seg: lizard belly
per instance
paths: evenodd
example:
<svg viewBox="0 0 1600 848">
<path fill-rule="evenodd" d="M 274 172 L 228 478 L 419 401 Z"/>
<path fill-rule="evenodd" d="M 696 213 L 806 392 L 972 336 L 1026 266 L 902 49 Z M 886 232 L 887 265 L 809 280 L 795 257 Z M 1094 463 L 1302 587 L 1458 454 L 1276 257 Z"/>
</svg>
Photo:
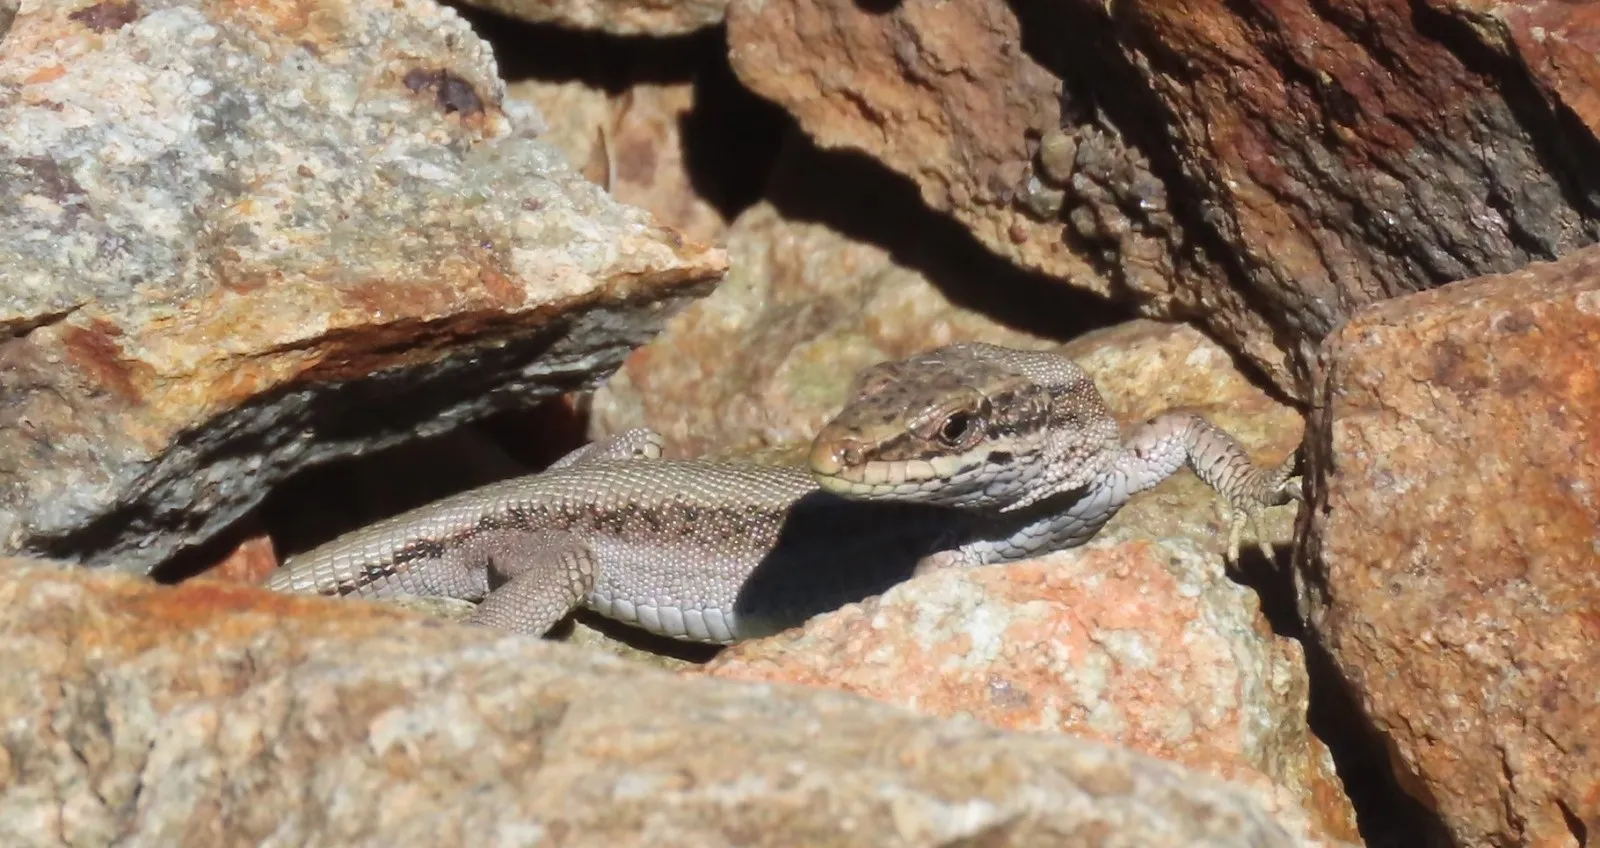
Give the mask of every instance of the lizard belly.
<svg viewBox="0 0 1600 848">
<path fill-rule="evenodd" d="M 599 614 L 665 637 L 726 645 L 751 636 L 736 609 L 742 587 L 762 559 L 761 542 L 769 535 L 757 527 L 752 536 L 729 540 L 723 545 L 662 545 L 658 543 L 633 543 L 617 539 L 598 540 L 591 544 L 601 565 L 595 584 L 586 597 L 586 606 Z"/>
<path fill-rule="evenodd" d="M 768 635 L 800 625 L 813 616 L 877 594 L 910 575 L 919 561 L 940 548 L 939 542 L 962 523 L 950 510 L 915 505 L 850 502 L 819 491 L 802 498 L 786 513 L 726 527 L 707 524 L 664 545 L 659 537 L 648 541 L 632 541 L 614 536 L 598 538 L 590 544 L 601 566 L 585 605 L 602 615 L 667 637 L 723 644 Z"/>
<path fill-rule="evenodd" d="M 587 607 L 604 616 L 665 637 L 718 644 L 729 644 L 745 637 L 731 608 L 684 604 L 669 598 L 648 598 L 624 597 L 606 589 L 598 588 L 587 595 Z"/>
</svg>

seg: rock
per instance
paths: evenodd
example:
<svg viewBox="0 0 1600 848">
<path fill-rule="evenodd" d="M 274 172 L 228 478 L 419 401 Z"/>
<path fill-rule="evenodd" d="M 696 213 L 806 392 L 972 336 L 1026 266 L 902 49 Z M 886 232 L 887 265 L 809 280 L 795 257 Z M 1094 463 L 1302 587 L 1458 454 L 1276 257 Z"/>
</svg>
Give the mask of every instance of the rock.
<svg viewBox="0 0 1600 848">
<path fill-rule="evenodd" d="M 908 581 L 875 598 L 814 619 L 803 629 L 732 646 L 704 667 L 707 674 L 726 678 L 802 684 L 841 689 L 939 717 L 967 716 L 1001 728 L 1058 733 L 1122 746 L 1267 791 L 1282 787 L 1279 806 L 1306 809 L 1321 832 L 1336 839 L 1357 840 L 1354 812 L 1338 781 L 1330 754 L 1306 726 L 1308 680 L 1298 643 L 1270 634 L 1252 591 L 1227 580 L 1217 556 L 1184 539 L 1092 544 L 1085 548 L 1016 564 L 947 570 Z"/>
<path fill-rule="evenodd" d="M 95 5 L 33 4 L 15 18 L 0 63 L 0 285 L 0 550 L 41 552 L 77 561 L 145 570 L 216 534 L 295 469 L 450 429 L 463 421 L 594 382 L 726 267 L 721 251 L 689 243 L 581 179 L 552 148 L 532 138 L 539 116 L 504 96 L 492 55 L 455 13 L 426 0 L 266 8 L 189 0 L 106 0 Z"/>
<path fill-rule="evenodd" d="M 1459 845 L 1547 846 L 1588 844 L 1600 831 L 1600 554 L 1600 394 L 1593 351 L 1600 348 L 1600 250 L 1590 249 L 1515 273 L 1463 282 L 1365 308 L 1330 339 L 1311 443 L 1311 494 L 1304 569 L 1310 621 L 1392 750 L 1395 765 L 1415 797 L 1437 811 Z"/>
<path fill-rule="evenodd" d="M 1326 750 L 1307 727 L 1308 679 L 1299 644 L 1271 634 L 1252 591 L 1229 580 L 1221 565 L 1227 536 L 1212 491 L 1186 471 L 1137 498 L 1087 547 L 1032 561 L 970 570 L 947 571 L 911 580 L 874 599 L 813 619 L 804 629 L 733 646 L 704 667 L 713 676 L 837 687 L 933 715 L 973 717 L 1002 728 L 1063 733 L 1118 744 L 1234 780 L 1284 787 L 1290 805 L 1304 805 L 1322 831 L 1336 838 L 1356 839 L 1353 814 Z M 1131 422 L 1174 408 L 1191 408 L 1236 434 L 1263 463 L 1275 462 L 1294 449 L 1302 426 L 1294 410 L 1274 402 L 1236 371 L 1228 354 L 1191 327 L 1139 321 L 1079 338 L 1064 349 L 1091 373 L 1115 414 Z M 1292 542 L 1294 509 L 1271 510 L 1265 534 L 1276 545 Z"/>
<path fill-rule="evenodd" d="M 424 614 L 429 617 L 449 621 L 464 621 L 476 607 L 475 603 L 445 596 L 402 595 L 383 599 L 375 599 L 374 603 L 385 604 L 401 609 Z"/>
<path fill-rule="evenodd" d="M 730 274 L 712 295 L 675 316 L 653 343 L 636 351 L 612 379 L 597 392 L 592 407 L 592 432 L 597 438 L 639 425 L 661 430 L 673 452 L 688 455 L 782 449 L 809 442 L 822 423 L 840 407 L 854 374 L 867 365 L 956 341 L 975 339 L 1038 349 L 1048 342 L 955 306 L 922 275 L 895 262 L 884 249 L 847 238 L 823 225 L 785 220 L 769 203 L 746 210 L 728 232 Z"/>
<path fill-rule="evenodd" d="M 714 206 L 694 190 L 684 159 L 683 123 L 695 106 L 696 87 L 689 83 L 656 84 L 639 83 L 616 95 L 580 81 L 550 82 L 526 80 L 509 85 L 508 96 L 533 102 L 551 124 L 540 139 L 555 146 L 593 182 L 605 188 L 617 201 L 649 211 L 659 222 L 678 230 L 693 241 L 709 243 L 719 241 L 728 224 Z"/>
<path fill-rule="evenodd" d="M 834 0 L 766 0 L 731 3 L 728 16 L 729 58 L 737 76 L 754 91 L 784 107 L 822 147 L 861 150 L 915 181 L 929 207 L 957 216 L 990 249 L 1019 263 L 1107 293 L 1109 288 L 1087 261 L 1010 206 L 1026 184 L 1030 132 L 1035 139 L 1058 120 L 1059 80 L 1027 55 L 1017 20 L 1004 3 L 945 4 L 910 0 L 886 11 Z M 1011 236 L 1012 225 L 1026 226 L 1029 237 L 1020 241 Z M 896 138 L 875 137 L 884 132 L 900 134 Z"/>
<path fill-rule="evenodd" d="M 1112 414 L 1125 423 L 1140 421 L 1164 412 L 1182 409 L 1198 412 L 1236 436 L 1263 462 L 1277 462 L 1300 445 L 1304 425 L 1299 413 L 1292 407 L 1272 398 L 1245 374 L 1228 351 L 1192 325 L 1138 319 L 1084 333 L 1062 346 L 1061 351 L 1089 372 Z"/>
<path fill-rule="evenodd" d="M 373 604 L 290 597 L 203 580 L 165 589 L 129 577 L 6 562 L 0 573 L 0 714 L 7 716 L 0 756 L 0 841 L 17 846 L 72 844 L 437 844 L 558 842 L 564 844 L 925 846 L 934 844 L 1191 846 L 1198 845 L 1324 846 L 1297 809 L 1269 810 L 1264 794 L 1116 748 L 1064 737 L 1002 732 L 973 722 L 929 719 L 842 693 L 678 677 L 536 640 L 426 621 Z"/>
<path fill-rule="evenodd" d="M 472 5 L 520 20 L 572 29 L 599 31 L 620 36 L 677 36 L 722 23 L 728 0 L 644 0 L 569 0 L 557 3 L 546 0 L 470 0 Z"/>
<path fill-rule="evenodd" d="M 213 579 L 256 585 L 266 580 L 280 564 L 280 559 L 271 536 L 260 527 L 259 523 L 251 518 L 247 518 L 230 528 L 243 536 L 206 573 Z"/>
<path fill-rule="evenodd" d="M 1308 397 L 1317 341 L 1364 303 L 1562 255 L 1597 239 L 1600 224 L 1587 199 L 1600 189 L 1600 172 L 1589 166 L 1600 115 L 1592 84 L 1600 75 L 1586 8 L 1527 2 L 1491 4 L 1436 0 L 1421 4 L 1358 0 L 1333 13 L 1311 2 L 1170 4 L 1152 0 L 1042 4 L 909 0 L 884 8 L 843 0 L 735 0 L 727 16 L 731 63 L 749 88 L 786 108 L 823 148 L 860 150 L 916 183 L 928 204 L 957 218 L 994 252 L 1072 285 L 1130 297 L 1149 317 L 1199 317 L 1218 339 L 1256 363 L 1286 394 Z"/>
</svg>

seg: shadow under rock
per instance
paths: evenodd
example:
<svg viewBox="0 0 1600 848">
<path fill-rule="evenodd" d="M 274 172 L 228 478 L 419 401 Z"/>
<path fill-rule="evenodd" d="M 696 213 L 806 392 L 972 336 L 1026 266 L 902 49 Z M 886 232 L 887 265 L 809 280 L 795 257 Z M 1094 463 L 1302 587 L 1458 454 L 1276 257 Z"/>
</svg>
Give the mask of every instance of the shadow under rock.
<svg viewBox="0 0 1600 848">
<path fill-rule="evenodd" d="M 684 162 L 693 190 L 730 221 L 765 196 L 788 218 L 830 226 L 849 237 L 884 248 L 901 263 L 925 275 L 955 303 L 1020 330 L 1059 340 L 1134 316 L 1131 311 L 1047 276 L 1023 270 L 988 250 L 960 222 L 927 206 L 911 181 L 865 154 L 818 149 L 783 110 L 742 87 L 728 63 L 725 27 L 719 26 L 684 35 L 658 38 L 620 36 L 525 22 L 459 4 L 457 9 L 494 48 L 505 80 L 577 81 L 617 96 L 640 84 L 693 83 L 694 106 L 679 122 Z"/>
<path fill-rule="evenodd" d="M 1386 746 L 1380 734 L 1363 713 L 1358 700 L 1328 652 L 1300 618 L 1288 546 L 1277 546 L 1271 561 L 1254 548 L 1243 549 L 1237 568 L 1229 570 L 1230 579 L 1257 592 L 1263 613 L 1275 635 L 1294 639 L 1302 645 L 1309 681 L 1309 704 L 1307 721 L 1314 735 L 1329 747 L 1338 775 L 1356 813 L 1358 829 L 1368 848 L 1451 848 L 1453 843 L 1438 817 L 1402 789 L 1389 761 Z"/>
<path fill-rule="evenodd" d="M 822 150 L 792 124 L 766 197 L 786 218 L 826 225 L 853 239 L 886 249 L 895 261 L 926 276 L 953 304 L 975 311 L 1012 328 L 1048 338 L 1065 340 L 1094 329 L 1134 318 L 1131 308 L 1074 288 L 1062 280 L 1019 267 L 990 251 L 959 221 L 926 205 L 914 183 L 864 153 Z"/>
<path fill-rule="evenodd" d="M 903 4 L 903 0 L 856 0 L 856 6 L 867 14 L 882 15 L 891 13 L 899 9 Z"/>
<path fill-rule="evenodd" d="M 577 82 L 616 97 L 639 85 L 691 84 L 694 106 L 681 118 L 679 127 L 684 165 L 696 194 L 729 221 L 758 201 L 772 167 L 787 120 L 782 110 L 741 86 L 728 63 L 725 26 L 717 26 L 682 35 L 661 37 L 631 36 L 568 29 L 523 21 L 460 4 L 454 6 L 493 47 L 505 81 Z"/>
</svg>

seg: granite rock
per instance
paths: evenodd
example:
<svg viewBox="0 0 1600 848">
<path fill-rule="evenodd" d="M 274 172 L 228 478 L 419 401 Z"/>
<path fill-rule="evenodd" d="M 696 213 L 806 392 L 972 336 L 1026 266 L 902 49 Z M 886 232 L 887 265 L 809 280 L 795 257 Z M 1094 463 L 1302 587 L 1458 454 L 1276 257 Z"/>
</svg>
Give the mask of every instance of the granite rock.
<svg viewBox="0 0 1600 848">
<path fill-rule="evenodd" d="M 1124 750 L 1076 739 L 1000 731 L 974 722 L 931 719 L 844 693 L 680 677 L 532 639 L 431 622 L 369 603 L 291 597 L 201 580 L 166 589 L 135 578 L 0 561 L 0 709 L 0 840 L 8 845 L 491 844 L 766 846 L 1085 845 L 1191 846 L 1196 845 L 1329 846 L 1293 808 L 1272 811 L 1264 794 Z"/>
<path fill-rule="evenodd" d="M 542 123 L 535 109 L 505 97 L 493 55 L 455 12 L 429 1 L 254 4 L 216 0 L 105 0 L 96 4 L 31 3 L 15 17 L 0 55 L 0 445 L 0 550 L 44 553 L 90 564 L 145 570 L 216 534 L 296 469 L 445 430 L 474 417 L 594 383 L 726 268 L 721 251 L 686 241 L 639 210 L 616 204 L 535 137 Z"/>
<path fill-rule="evenodd" d="M 1312 509 L 1302 518 L 1307 550 L 1302 561 L 1309 620 L 1390 748 L 1396 770 L 1414 796 L 1437 812 L 1459 845 L 1580 846 L 1600 834 L 1600 556 L 1600 388 L 1594 353 L 1600 346 L 1600 249 L 1586 249 L 1555 263 L 1536 264 L 1516 273 L 1470 280 L 1366 308 L 1331 338 L 1310 441 Z"/>
</svg>

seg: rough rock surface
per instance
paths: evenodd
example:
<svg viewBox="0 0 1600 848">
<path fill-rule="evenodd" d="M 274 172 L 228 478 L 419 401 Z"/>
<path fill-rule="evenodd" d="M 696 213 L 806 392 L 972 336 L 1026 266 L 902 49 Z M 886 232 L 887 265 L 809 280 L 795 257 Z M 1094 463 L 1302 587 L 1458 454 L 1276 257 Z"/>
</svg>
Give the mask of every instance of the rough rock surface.
<svg viewBox="0 0 1600 848">
<path fill-rule="evenodd" d="M 1564 254 L 1597 238 L 1599 100 L 1592 93 L 1600 72 L 1592 10 L 1584 4 L 1362 1 L 1332 6 L 1307 2 L 1034 2 L 907 0 L 886 9 L 847 0 L 736 0 L 727 11 L 731 62 L 747 86 L 786 108 L 823 147 L 861 150 L 916 182 L 929 205 L 955 216 L 996 253 L 1092 291 L 1129 292 L 1148 315 L 1197 317 L 1294 395 L 1306 396 L 1316 342 L 1363 303 Z"/>
<path fill-rule="evenodd" d="M 1502 276 L 1472 280 L 1368 307 L 1330 338 L 1314 438 L 1306 572 L 1311 621 L 1380 731 L 1388 735 L 1396 763 L 1416 797 L 1438 811 L 1460 845 L 1575 846 L 1600 836 L 1600 424 L 1600 378 L 1594 363 L 1600 344 L 1600 250 L 1588 249 L 1561 261 Z"/>
<path fill-rule="evenodd" d="M 1281 804 L 1304 807 L 1325 834 L 1355 840 L 1354 812 L 1340 785 L 1328 750 L 1312 736 L 1306 722 L 1308 682 L 1298 644 L 1271 636 L 1251 591 L 1226 579 L 1218 557 L 1185 540 L 1139 541 L 1122 544 L 1096 540 L 1085 548 L 1023 563 L 941 572 L 901 584 L 881 596 L 816 619 L 801 630 L 734 646 L 705 667 L 714 676 L 838 688 L 938 716 L 968 716 L 1007 729 L 1054 732 L 1112 743 L 1240 782 L 1283 789 Z"/>
<path fill-rule="evenodd" d="M 661 223 L 677 230 L 693 241 L 711 243 L 719 240 L 728 225 L 716 208 L 696 193 L 684 161 L 683 121 L 695 107 L 693 83 L 641 83 L 615 94 L 579 81 L 550 82 L 527 80 L 508 85 L 508 96 L 532 102 L 548 120 L 550 126 L 540 139 L 555 146 L 587 176 L 620 202 L 649 211 Z"/>
<path fill-rule="evenodd" d="M 661 430 L 673 451 L 687 455 L 748 451 L 808 443 L 822 423 L 839 408 L 854 374 L 865 366 L 955 341 L 978 340 L 1038 349 L 1048 342 L 954 305 L 922 275 L 895 262 L 886 250 L 848 238 L 823 225 L 785 220 L 771 205 L 762 203 L 743 213 L 728 232 L 730 274 L 714 293 L 674 316 L 654 341 L 631 354 L 617 374 L 596 393 L 592 407 L 592 430 L 596 438 L 638 425 Z"/>
<path fill-rule="evenodd" d="M 264 5 L 217 0 L 105 0 L 96 4 L 32 3 L 16 17 L 0 55 L 0 491 L 0 550 L 27 550 L 143 570 L 238 518 L 274 482 L 305 465 L 450 428 L 466 419 L 594 381 L 657 328 L 667 312 L 726 266 L 721 252 L 685 242 L 640 211 L 618 205 L 571 170 L 554 149 L 531 138 L 539 116 L 504 99 L 493 56 L 454 12 L 426 0 Z"/>
<path fill-rule="evenodd" d="M 518 19 L 574 29 L 594 30 L 621 36 L 668 36 L 679 35 L 719 24 L 724 16 L 728 0 L 566 0 L 561 3 L 548 0 L 469 0 L 470 4 Z"/>
<path fill-rule="evenodd" d="M 1122 750 L 1070 738 L 1001 732 L 974 722 L 929 719 L 842 693 L 681 678 L 535 640 L 425 622 L 372 604 L 296 598 L 199 581 L 168 590 L 132 578 L 9 563 L 0 566 L 0 700 L 0 841 L 15 846 L 122 843 L 140 845 L 296 844 L 827 845 L 884 847 L 938 845 L 1325 846 L 1296 809 L 1268 812 L 1263 794 Z"/>
</svg>

